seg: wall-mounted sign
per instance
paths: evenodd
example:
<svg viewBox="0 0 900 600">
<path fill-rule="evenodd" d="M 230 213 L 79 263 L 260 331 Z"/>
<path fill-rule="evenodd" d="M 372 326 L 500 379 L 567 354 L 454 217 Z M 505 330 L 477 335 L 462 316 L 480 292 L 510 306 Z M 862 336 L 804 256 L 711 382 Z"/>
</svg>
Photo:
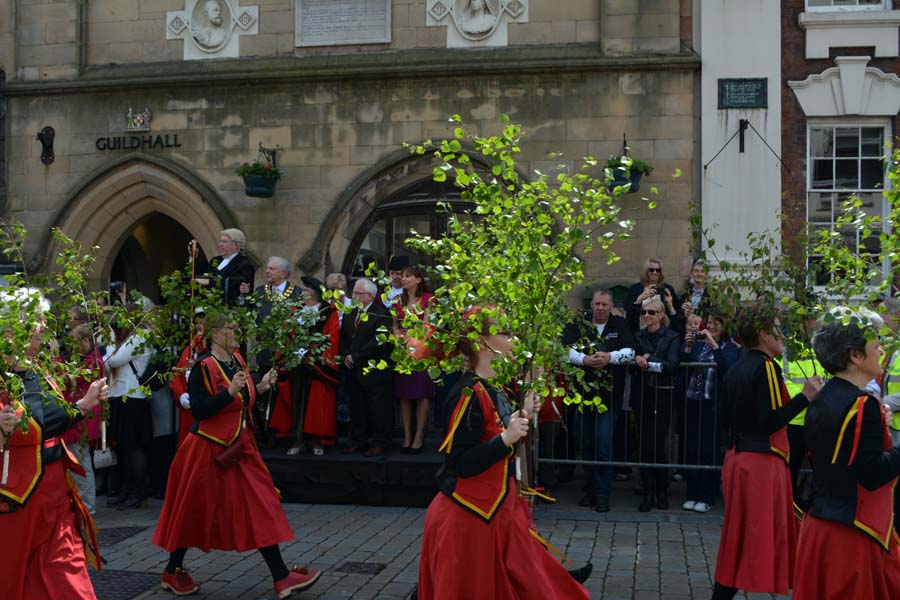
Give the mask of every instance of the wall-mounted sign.
<svg viewBox="0 0 900 600">
<path fill-rule="evenodd" d="M 741 78 L 739 79 L 718 79 L 718 109 L 767 108 L 767 78 Z"/>
<path fill-rule="evenodd" d="M 163 135 L 125 136 L 109 136 L 97 138 L 95 143 L 96 149 L 101 151 L 165 149 L 181 147 L 177 134 L 161 134 Z"/>
</svg>

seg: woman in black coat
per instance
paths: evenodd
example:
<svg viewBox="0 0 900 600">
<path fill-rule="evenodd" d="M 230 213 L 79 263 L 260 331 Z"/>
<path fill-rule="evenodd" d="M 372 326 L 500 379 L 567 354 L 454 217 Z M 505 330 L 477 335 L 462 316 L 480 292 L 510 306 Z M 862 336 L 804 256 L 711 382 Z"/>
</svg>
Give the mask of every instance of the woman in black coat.
<svg viewBox="0 0 900 600">
<path fill-rule="evenodd" d="M 641 462 L 668 463 L 665 441 L 671 424 L 673 393 L 675 376 L 679 363 L 681 336 L 669 327 L 664 305 L 659 298 L 654 297 L 643 302 L 640 315 L 642 329 L 636 337 L 635 352 L 635 362 L 638 369 L 638 384 L 631 387 L 638 391 L 636 398 Z M 638 508 L 642 513 L 654 508 L 663 509 L 669 508 L 667 468 L 641 468 L 643 488 L 643 500 Z"/>
<path fill-rule="evenodd" d="M 227 306 L 233 306 L 238 303 L 239 298 L 251 292 L 255 274 L 255 268 L 249 258 L 243 253 L 246 246 L 246 236 L 239 230 L 234 228 L 222 230 L 218 244 L 219 255 L 212 258 L 208 264 L 202 266 L 198 265 L 196 272 L 196 280 L 200 285 L 222 287 Z M 193 239 L 189 246 L 189 255 L 192 261 L 197 259 L 197 245 Z"/>
<path fill-rule="evenodd" d="M 626 318 L 633 332 L 637 332 L 641 326 L 640 312 L 643 302 L 657 295 L 663 306 L 667 318 L 667 322 L 674 330 L 684 332 L 683 318 L 677 304 L 677 295 L 673 287 L 665 281 L 661 259 L 651 257 L 646 260 L 641 271 L 640 280 L 629 288 L 625 302 Z"/>
</svg>

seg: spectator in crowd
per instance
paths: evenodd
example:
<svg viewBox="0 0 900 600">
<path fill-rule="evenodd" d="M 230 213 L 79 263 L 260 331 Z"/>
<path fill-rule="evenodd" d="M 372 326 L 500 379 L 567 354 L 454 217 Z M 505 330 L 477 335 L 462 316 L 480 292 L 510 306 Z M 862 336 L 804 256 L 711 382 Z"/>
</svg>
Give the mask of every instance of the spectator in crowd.
<svg viewBox="0 0 900 600">
<path fill-rule="evenodd" d="M 312 276 L 302 276 L 302 290 L 305 306 L 303 319 L 312 322 L 311 331 L 326 336 L 326 346 L 321 354 L 314 356 L 307 354 L 304 361 L 298 368 L 294 383 L 296 390 L 294 401 L 294 442 L 289 454 L 298 454 L 307 438 L 310 442 L 313 454 L 321 457 L 324 453 L 323 445 L 334 446 L 336 435 L 336 389 L 339 383 L 340 368 L 337 360 L 340 348 L 340 326 L 337 311 L 331 303 L 325 302 L 322 296 L 323 283 Z"/>
<path fill-rule="evenodd" d="M 626 318 L 633 332 L 637 332 L 642 326 L 642 322 L 640 314 L 644 301 L 657 296 L 663 305 L 663 309 L 668 323 L 677 331 L 683 331 L 682 318 L 675 303 L 677 297 L 674 288 L 665 281 L 661 259 L 651 257 L 646 260 L 641 271 L 640 281 L 632 285 L 627 292 L 625 304 Z"/>
<path fill-rule="evenodd" d="M 889 421 L 893 445 L 900 445 L 900 352 L 895 352 L 889 355 L 885 355 L 880 376 L 880 389 L 883 401 L 891 411 L 891 417 Z M 884 310 L 884 323 L 894 335 L 897 335 L 900 322 L 900 300 L 894 296 L 884 300 L 883 304 Z"/>
<path fill-rule="evenodd" d="M 398 399 L 403 429 L 403 437 L 401 452 L 417 454 L 422 450 L 430 403 L 435 397 L 435 385 L 426 371 L 416 371 L 408 374 L 398 373 L 394 374 L 394 396 Z M 417 266 L 408 266 L 403 268 L 401 278 L 402 292 L 394 301 L 393 307 L 394 319 L 394 335 L 402 339 L 406 332 L 403 326 L 403 321 L 407 314 L 415 314 L 419 320 L 427 322 L 429 307 L 435 296 L 429 292 L 422 270 Z M 413 415 L 415 415 L 415 430 L 413 433 Z"/>
<path fill-rule="evenodd" d="M 722 317 L 710 313 L 705 322 L 698 313 L 691 313 L 686 320 L 686 331 L 681 357 L 682 362 L 715 363 L 715 367 L 692 367 L 687 370 L 685 409 L 685 456 L 687 464 L 709 466 L 718 465 L 720 441 L 719 436 L 721 417 L 724 405 L 722 382 L 725 374 L 739 357 L 739 348 L 731 340 L 724 327 Z M 687 483 L 686 499 L 681 508 L 702 513 L 708 512 L 714 503 L 721 477 L 717 470 L 706 470 L 688 469 L 686 473 Z"/>
<path fill-rule="evenodd" d="M 109 304 L 111 306 L 128 304 L 127 285 L 124 281 L 112 281 L 109 285 L 109 295 L 110 299 Z"/>
<path fill-rule="evenodd" d="M 99 561 L 96 546 L 90 542 L 90 533 L 96 533 L 91 516 L 85 513 L 77 493 L 67 483 L 67 471 L 77 473 L 81 467 L 68 459 L 60 437 L 70 428 L 90 416 L 105 398 L 108 390 L 104 378 L 91 382 L 83 397 L 74 402 L 74 417 L 54 394 L 48 379 L 24 367 L 28 360 L 38 355 L 45 324 L 41 314 L 27 347 L 21 349 L 21 356 L 3 356 L 9 376 L 21 380 L 22 397 L 4 399 L 0 404 L 0 443 L 6 459 L 0 496 L 0 539 L 4 544 L 3 575 L 0 579 L 0 598 L 14 600 L 57 598 L 95 599 L 93 587 L 87 571 L 86 546 L 93 552 L 94 560 Z M 0 310 L 17 311 L 25 302 L 38 301 L 42 314 L 49 310 L 49 304 L 37 290 L 21 289 L 0 294 Z M 30 426 L 27 430 L 20 426 L 21 413 L 27 408 Z M 19 313 L 20 319 L 29 317 Z"/>
<path fill-rule="evenodd" d="M 623 365 L 634 358 L 634 340 L 625 319 L 611 314 L 613 303 L 611 292 L 600 288 L 593 294 L 589 318 L 581 318 L 565 327 L 562 342 L 569 347 L 568 361 L 583 368 L 583 379 L 575 385 L 584 402 L 599 402 L 595 404 L 586 405 L 582 412 L 576 413 L 576 419 L 583 422 L 577 428 L 582 434 L 582 449 L 584 460 L 609 461 L 612 457 L 613 437 L 622 404 L 625 387 L 626 369 Z M 611 467 L 603 466 L 584 467 L 587 478 L 584 495 L 579 504 L 603 512 L 609 512 L 613 472 Z M 600 412 L 601 404 L 606 410 Z"/>
<path fill-rule="evenodd" d="M 205 265 L 198 264 L 195 270 L 195 279 L 198 284 L 205 286 L 215 286 L 221 288 L 228 306 L 233 306 L 238 303 L 239 298 L 245 297 L 250 293 L 255 274 L 255 268 L 248 257 L 244 254 L 246 247 L 246 237 L 242 231 L 231 227 L 221 232 L 218 244 L 219 255 L 215 256 Z M 196 240 L 192 240 L 188 245 L 189 260 L 194 261 L 198 260 L 199 248 Z"/>
<path fill-rule="evenodd" d="M 835 600 L 847 598 L 894 599 L 900 586 L 900 554 L 897 537 L 891 526 L 895 520 L 893 495 L 900 471 L 900 448 L 893 445 L 886 429 L 886 416 L 878 399 L 865 391 L 868 383 L 881 374 L 881 350 L 877 333 L 883 321 L 875 313 L 838 307 L 831 310 L 835 319 L 821 324 L 813 336 L 813 346 L 818 360 L 831 377 L 809 406 L 805 430 L 813 471 L 814 492 L 812 506 L 803 518 L 796 556 L 798 570 L 793 587 L 795 600 Z M 842 559 L 833 560 L 838 551 Z"/>
<path fill-rule="evenodd" d="M 668 327 L 668 318 L 664 304 L 659 297 L 652 296 L 643 301 L 640 315 L 642 327 L 636 338 L 635 349 L 635 360 L 638 383 L 633 386 L 632 405 L 637 404 L 637 420 L 640 442 L 640 458 L 641 462 L 668 463 L 666 440 L 670 432 L 674 384 L 674 380 L 679 363 L 680 335 Z M 662 510 L 669 508 L 667 468 L 641 468 L 643 498 L 638 510 L 645 513 L 655 507 Z"/>
<path fill-rule="evenodd" d="M 135 508 L 143 505 L 147 495 L 148 460 L 146 450 L 152 436 L 150 407 L 145 393 L 139 383 L 139 378 L 149 366 L 153 351 L 146 339 L 145 332 L 135 326 L 131 321 L 139 318 L 139 307 L 134 304 L 126 304 L 127 315 L 114 325 L 115 348 L 105 361 L 112 384 L 109 391 L 110 401 L 110 419 L 109 438 L 116 446 L 120 463 L 115 467 L 120 469 L 124 479 L 124 486 L 119 495 L 109 498 L 107 505 L 125 508 Z"/>
<path fill-rule="evenodd" d="M 68 430 L 63 436 L 63 440 L 84 469 L 85 475 L 73 474 L 73 478 L 77 483 L 80 496 L 90 514 L 94 514 L 96 507 L 96 487 L 91 452 L 100 437 L 100 422 L 102 418 L 102 407 L 98 404 L 90 413 L 86 419 Z M 92 332 L 87 325 L 81 324 L 72 329 L 71 337 L 81 360 L 80 368 L 90 374 L 89 378 L 82 374 L 77 377 L 66 391 L 66 398 L 70 403 L 75 403 L 86 395 L 92 382 L 97 380 L 103 373 L 103 364 L 95 345 Z"/>
<path fill-rule="evenodd" d="M 204 313 L 195 312 L 195 334 L 192 340 L 183 350 L 175 366 L 173 376 L 170 382 L 170 388 L 177 403 L 178 417 L 178 439 L 177 446 L 181 446 L 190 432 L 190 428 L 194 421 L 191 412 L 189 390 L 187 377 L 199 357 L 209 352 L 204 329 Z"/>
<path fill-rule="evenodd" d="M 707 266 L 705 261 L 701 259 L 696 259 L 693 264 L 688 287 L 685 291 L 678 303 L 683 317 L 686 318 L 691 314 L 701 311 L 708 312 L 710 299 L 709 294 L 705 286 L 705 282 L 707 278 Z"/>
<path fill-rule="evenodd" d="M 162 575 L 162 587 L 178 595 L 190 595 L 200 589 L 183 565 L 188 548 L 195 547 L 207 552 L 211 549 L 244 552 L 257 549 L 270 569 L 277 598 L 285 598 L 293 591 L 308 589 L 317 581 L 321 572 L 306 568 L 289 570 L 283 560 L 278 544 L 293 540 L 293 535 L 270 475 L 255 445 L 251 431 L 245 425 L 250 418 L 257 393 L 268 391 L 273 373 L 266 374 L 258 385 L 253 383 L 246 364 L 238 351 L 237 326 L 229 322 L 226 315 L 219 315 L 207 323 L 210 334 L 210 353 L 195 363 L 189 378 L 191 409 L 195 418 L 192 433 L 179 449 L 170 472 L 166 496 L 152 542 L 168 551 L 171 555 Z"/>
<path fill-rule="evenodd" d="M 403 291 L 402 278 L 403 269 L 409 266 L 410 262 L 408 256 L 395 256 L 391 258 L 388 267 L 388 272 L 391 282 L 391 286 L 386 292 L 386 298 L 385 302 L 386 306 L 390 306 Z"/>
<path fill-rule="evenodd" d="M 731 600 L 739 589 L 786 595 L 794 579 L 797 530 L 789 470 L 789 450 L 786 427 L 790 420 L 810 403 L 822 385 L 819 377 L 808 379 L 801 393 L 789 399 L 776 358 L 784 352 L 784 345 L 780 325 L 771 303 L 758 301 L 742 311 L 738 318 L 738 334 L 747 350 L 725 375 L 723 386 L 728 401 L 734 444 L 726 453 L 722 475 L 722 486 L 725 514 L 716 564 L 713 600 Z"/>
<path fill-rule="evenodd" d="M 342 371 L 340 375 L 340 382 L 336 393 L 338 434 L 342 435 L 346 435 L 350 420 L 349 400 L 346 394 L 346 387 L 343 380 L 344 375 Z M 326 289 L 330 291 L 339 291 L 341 300 L 345 307 L 352 306 L 352 300 L 349 290 L 347 276 L 342 273 L 332 273 L 326 276 L 325 283 Z M 336 310 L 338 316 L 339 324 L 343 324 L 344 312 L 341 310 Z M 333 302 L 338 302 L 338 298 L 334 298 Z"/>
<path fill-rule="evenodd" d="M 426 512 L 419 570 L 418 599 L 423 600 L 477 598 L 516 598 L 524 600 L 573 600 L 589 598 L 589 594 L 541 544 L 529 528 L 519 500 L 515 478 L 516 445 L 527 435 L 532 404 L 514 412 L 503 390 L 490 382 L 497 377 L 491 363 L 497 354 L 509 355 L 515 341 L 509 332 L 490 333 L 490 327 L 497 324 L 488 318 L 478 319 L 474 309 L 469 314 L 477 341 L 463 336 L 459 346 L 467 361 L 467 370 L 449 395 L 452 413 L 441 449 L 447 452 L 441 488 Z"/>
<path fill-rule="evenodd" d="M 291 438 L 293 420 L 295 391 L 291 388 L 294 372 L 282 369 L 278 373 L 277 381 L 261 398 L 260 407 L 266 413 L 258 415 L 259 421 L 266 431 L 262 432 L 266 437 L 268 445 L 274 446 L 277 438 L 286 439 Z M 266 283 L 256 288 L 253 295 L 253 303 L 256 309 L 256 323 L 259 328 L 271 314 L 274 306 L 286 303 L 292 306 L 300 306 L 303 298 L 302 290 L 289 281 L 292 270 L 290 262 L 283 257 L 273 256 L 268 259 L 265 274 Z M 271 340 L 261 339 L 258 335 L 255 340 L 256 381 L 271 370 L 276 358 L 271 348 Z"/>
<path fill-rule="evenodd" d="M 368 447 L 364 455 L 368 457 L 382 456 L 389 444 L 393 425 L 392 386 L 392 371 L 372 368 L 366 373 L 370 360 L 389 360 L 392 349 L 391 341 L 378 342 L 379 330 L 390 332 L 392 322 L 389 310 L 376 301 L 378 290 L 374 282 L 361 277 L 354 285 L 353 296 L 358 305 L 342 320 L 340 345 L 345 373 L 344 383 L 350 403 L 351 428 L 348 443 L 342 452 L 351 454 Z"/>
</svg>

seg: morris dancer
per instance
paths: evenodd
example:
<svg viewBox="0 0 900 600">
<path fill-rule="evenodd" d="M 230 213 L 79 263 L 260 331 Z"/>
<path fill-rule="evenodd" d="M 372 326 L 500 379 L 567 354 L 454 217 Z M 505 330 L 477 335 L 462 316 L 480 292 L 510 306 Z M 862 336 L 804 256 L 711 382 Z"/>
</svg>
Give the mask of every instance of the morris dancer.
<svg viewBox="0 0 900 600">
<path fill-rule="evenodd" d="M 317 581 L 321 571 L 294 567 L 290 570 L 285 566 L 278 544 L 294 539 L 270 475 L 261 458 L 252 435 L 250 417 L 257 392 L 264 393 L 271 387 L 271 373 L 265 375 L 258 386 L 253 385 L 246 364 L 238 351 L 235 326 L 221 316 L 206 320 L 211 339 L 210 354 L 200 359 L 193 368 L 189 380 L 191 407 L 195 422 L 187 439 L 179 449 L 170 471 L 166 497 L 152 542 L 170 552 L 169 562 L 162 575 L 162 587 L 178 595 L 197 593 L 200 587 L 182 566 L 188 547 L 196 547 L 207 553 L 210 549 L 244 551 L 258 548 L 270 570 L 277 596 L 284 599 L 295 591 L 307 589 Z"/>
<path fill-rule="evenodd" d="M 495 374 L 490 362 L 496 354 L 510 354 L 514 341 L 508 331 L 490 335 L 491 320 L 485 319 L 478 329 L 477 345 L 464 337 L 459 347 L 467 359 L 469 368 L 450 395 L 450 406 L 454 406 L 447 435 L 441 447 L 447 454 L 443 485 L 426 512 L 419 573 L 418 598 L 422 600 L 458 599 L 477 600 L 563 600 L 588 599 L 589 594 L 544 547 L 527 524 L 519 503 L 514 471 L 514 446 L 527 435 L 529 420 L 526 409 L 513 413 L 505 393 L 488 382 Z"/>
<path fill-rule="evenodd" d="M 900 470 L 900 447 L 893 447 L 881 403 L 865 390 L 867 383 L 881 373 L 881 350 L 877 334 L 882 320 L 872 312 L 856 312 L 840 307 L 833 310 L 835 321 L 820 325 L 813 338 L 813 348 L 820 363 L 833 377 L 824 386 L 808 410 L 805 427 L 805 437 L 813 468 L 813 504 L 802 523 L 796 560 L 801 567 L 794 589 L 794 600 L 842 600 L 848 598 L 888 600 L 900 594 L 900 557 L 897 534 L 892 531 L 894 490 Z M 858 323 L 844 324 L 844 316 L 857 317 Z"/>
<path fill-rule="evenodd" d="M 724 458 L 722 489 L 726 509 L 716 566 L 713 600 L 731 600 L 739 590 L 785 594 L 792 585 L 797 532 L 789 467 L 789 451 L 786 428 L 791 419 L 807 406 L 821 386 L 821 378 L 815 377 L 806 381 L 802 392 L 790 400 L 783 381 L 780 368 L 774 358 L 782 354 L 784 348 L 779 320 L 761 304 L 746 308 L 738 320 L 738 332 L 748 352 L 735 363 L 725 376 L 723 387 L 731 404 L 731 423 L 736 441 Z"/>
<path fill-rule="evenodd" d="M 79 497 L 76 484 L 68 472 L 84 475 L 84 471 L 61 439 L 65 431 L 91 414 L 108 393 L 105 377 L 93 382 L 87 389 L 83 398 L 74 403 L 75 414 L 67 410 L 61 389 L 52 379 L 37 374 L 30 369 L 29 360 L 37 355 L 45 324 L 41 315 L 24 357 L 7 357 L 7 366 L 22 383 L 24 395 L 16 401 L 0 397 L 0 462 L 2 469 L 0 480 L 0 538 L 5 548 L 0 574 L 0 598 L 8 600 L 59 599 L 92 600 L 96 598 L 87 570 L 86 549 L 94 567 L 99 568 L 95 527 L 89 514 Z M 49 309 L 49 305 L 35 289 L 0 295 L 0 303 L 4 310 L 15 310 L 23 303 L 33 301 L 40 303 L 41 313 Z M 27 428 L 20 427 L 27 406 Z"/>
</svg>

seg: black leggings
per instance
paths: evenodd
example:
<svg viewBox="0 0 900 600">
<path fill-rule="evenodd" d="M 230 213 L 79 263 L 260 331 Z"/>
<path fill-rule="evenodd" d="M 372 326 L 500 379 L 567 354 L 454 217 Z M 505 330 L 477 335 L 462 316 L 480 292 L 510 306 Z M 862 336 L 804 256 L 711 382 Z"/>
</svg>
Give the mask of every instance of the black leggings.
<svg viewBox="0 0 900 600">
<path fill-rule="evenodd" d="M 273 581 L 279 581 L 288 576 L 289 570 L 284 562 L 278 544 L 257 549 L 263 557 L 272 575 Z M 170 573 L 174 573 L 179 568 L 183 568 L 184 559 L 188 548 L 179 548 L 172 552 L 165 570 Z"/>
</svg>

